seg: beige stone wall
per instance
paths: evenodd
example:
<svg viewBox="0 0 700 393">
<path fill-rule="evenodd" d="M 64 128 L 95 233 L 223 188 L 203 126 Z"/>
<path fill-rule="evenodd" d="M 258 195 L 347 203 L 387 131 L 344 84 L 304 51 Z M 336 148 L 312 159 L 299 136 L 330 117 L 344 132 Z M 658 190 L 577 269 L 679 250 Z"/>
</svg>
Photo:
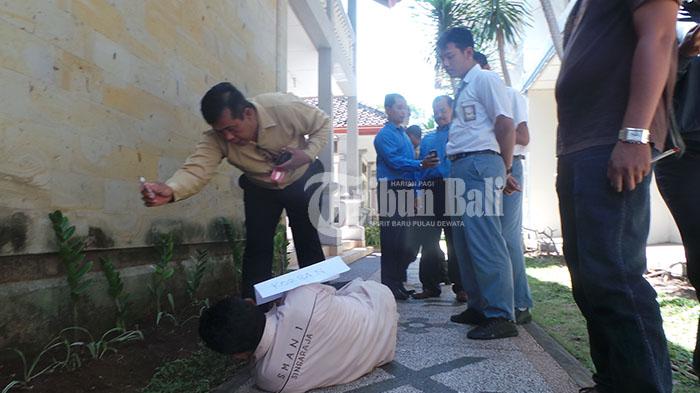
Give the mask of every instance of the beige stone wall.
<svg viewBox="0 0 700 393">
<path fill-rule="evenodd" d="M 53 237 L 46 214 L 59 208 L 76 224 L 80 235 L 92 234 L 99 246 L 120 248 L 147 245 L 149 232 L 158 227 L 180 229 L 187 243 L 211 240 L 211 222 L 220 215 L 242 219 L 242 192 L 234 185 L 238 173 L 224 162 L 213 182 L 200 194 L 184 202 L 151 210 L 140 205 L 137 177 L 164 180 L 178 168 L 206 126 L 199 114 L 199 100 L 208 87 L 222 80 L 229 80 L 249 95 L 276 90 L 280 72 L 278 29 L 278 1 L 220 0 L 197 1 L 181 0 L 9 0 L 0 2 L 0 176 L 0 256 L 53 251 Z"/>
</svg>

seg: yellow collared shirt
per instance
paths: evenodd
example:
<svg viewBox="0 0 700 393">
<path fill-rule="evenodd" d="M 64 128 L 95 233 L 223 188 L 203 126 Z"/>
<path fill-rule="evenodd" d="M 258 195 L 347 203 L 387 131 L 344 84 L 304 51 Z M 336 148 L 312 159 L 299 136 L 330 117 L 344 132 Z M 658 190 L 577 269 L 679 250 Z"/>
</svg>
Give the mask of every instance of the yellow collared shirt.
<svg viewBox="0 0 700 393">
<path fill-rule="evenodd" d="M 213 130 L 205 131 L 194 152 L 187 159 L 183 166 L 165 183 L 173 189 L 175 201 L 185 199 L 199 192 L 209 182 L 224 157 L 232 165 L 243 171 L 249 180 L 259 186 L 270 189 L 283 189 L 301 177 L 308 168 L 308 163 L 288 173 L 280 183 L 271 182 L 270 176 L 274 165 L 272 156 L 280 154 L 285 147 L 301 149 L 313 160 L 328 141 L 331 125 L 330 119 L 324 112 L 293 95 L 281 93 L 265 93 L 250 100 L 257 112 L 259 128 L 257 142 L 241 146 L 228 143 Z"/>
</svg>

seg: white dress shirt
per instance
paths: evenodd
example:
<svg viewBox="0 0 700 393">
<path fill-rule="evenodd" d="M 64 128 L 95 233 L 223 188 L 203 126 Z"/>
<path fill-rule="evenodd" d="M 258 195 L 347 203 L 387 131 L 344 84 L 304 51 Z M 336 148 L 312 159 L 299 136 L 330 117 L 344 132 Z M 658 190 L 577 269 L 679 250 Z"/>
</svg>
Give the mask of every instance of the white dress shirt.
<svg viewBox="0 0 700 393">
<path fill-rule="evenodd" d="M 501 115 L 513 119 L 512 102 L 509 96 L 505 84 L 496 73 L 484 70 L 478 65 L 474 65 L 464 77 L 462 83 L 465 84 L 456 100 L 452 123 L 449 132 L 449 137 L 446 151 L 448 155 L 466 152 L 485 150 L 490 150 L 500 153 L 500 148 L 494 132 L 494 127 L 497 117 Z"/>
<path fill-rule="evenodd" d="M 377 367 L 392 361 L 395 353 L 398 317 L 395 300 L 390 290 L 382 284 L 372 281 L 354 280 L 340 290 L 321 284 L 306 285 L 288 292 L 282 304 L 274 307 L 266 315 L 266 323 L 263 336 L 254 354 L 256 361 L 256 386 L 270 392 L 301 393 L 316 388 L 352 382 Z"/>
<path fill-rule="evenodd" d="M 508 87 L 508 92 L 512 102 L 513 114 L 513 118 L 516 129 L 517 129 L 518 125 L 524 122 L 528 122 L 528 108 L 527 103 L 525 98 L 519 91 L 512 87 Z M 514 155 L 522 155 L 526 154 L 528 150 L 526 146 L 516 144 L 514 148 Z"/>
</svg>

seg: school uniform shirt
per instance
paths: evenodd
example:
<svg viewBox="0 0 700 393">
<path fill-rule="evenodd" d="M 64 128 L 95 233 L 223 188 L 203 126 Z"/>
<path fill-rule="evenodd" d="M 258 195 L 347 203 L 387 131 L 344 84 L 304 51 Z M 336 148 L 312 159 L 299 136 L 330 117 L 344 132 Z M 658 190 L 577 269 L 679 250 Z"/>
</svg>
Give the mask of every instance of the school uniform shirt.
<svg viewBox="0 0 700 393">
<path fill-rule="evenodd" d="M 524 122 L 528 122 L 528 110 L 527 103 L 525 98 L 519 91 L 512 87 L 507 87 L 508 93 L 511 99 L 513 112 L 513 118 L 516 129 L 517 129 L 518 125 Z M 514 148 L 514 156 L 526 154 L 528 150 L 526 146 L 516 144 Z"/>
<path fill-rule="evenodd" d="M 318 284 L 307 285 L 288 292 L 282 304 L 274 307 L 266 315 L 266 323 L 262 338 L 254 353 L 255 361 L 256 386 L 266 391 L 285 393 L 301 393 L 312 389 L 351 382 L 370 372 L 375 368 L 392 361 L 395 353 L 398 315 L 394 298 L 391 292 L 386 286 L 374 281 L 364 281 L 357 279 L 339 290 L 326 285 Z"/>
<path fill-rule="evenodd" d="M 226 158 L 229 163 L 244 172 L 247 178 L 258 186 L 269 189 L 282 189 L 302 177 L 308 168 L 307 164 L 287 173 L 281 182 L 273 182 L 270 177 L 276 157 L 281 154 L 285 146 L 303 150 L 313 161 L 328 140 L 331 124 L 329 117 L 321 110 L 306 103 L 295 95 L 280 93 L 266 93 L 249 100 L 254 106 L 257 112 L 259 128 L 256 142 L 241 146 L 229 143 L 214 130 L 205 131 L 195 149 L 183 165 L 166 183 L 173 189 L 175 201 L 187 198 L 197 193 L 206 185 L 216 172 L 222 160 Z"/>
<path fill-rule="evenodd" d="M 479 65 L 474 65 L 467 73 L 462 80 L 459 95 L 456 99 L 455 108 L 449 134 L 449 139 L 446 151 L 449 156 L 457 153 L 490 150 L 500 153 L 500 148 L 494 132 L 494 127 L 497 117 L 501 115 L 513 119 L 512 104 L 507 92 L 506 86 L 496 73 L 483 70 Z"/>
</svg>

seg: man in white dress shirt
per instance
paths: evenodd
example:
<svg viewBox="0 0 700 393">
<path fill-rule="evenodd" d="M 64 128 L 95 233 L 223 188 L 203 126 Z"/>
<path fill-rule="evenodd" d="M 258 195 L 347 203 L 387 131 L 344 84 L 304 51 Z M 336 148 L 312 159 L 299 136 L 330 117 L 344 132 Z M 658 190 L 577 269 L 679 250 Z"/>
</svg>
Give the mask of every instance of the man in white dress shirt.
<svg viewBox="0 0 700 393">
<path fill-rule="evenodd" d="M 446 152 L 451 162 L 451 175 L 458 191 L 464 185 L 462 197 L 466 197 L 466 209 L 457 207 L 450 214 L 455 215 L 455 246 L 463 284 L 468 295 L 468 309 L 450 318 L 453 322 L 478 325 L 466 335 L 472 339 L 494 339 L 516 336 L 518 332 L 513 322 L 514 317 L 512 265 L 502 230 L 502 191 L 509 193 L 517 189 L 517 184 L 511 176 L 515 135 L 512 107 L 505 84 L 495 73 L 483 70 L 474 60 L 473 37 L 471 31 L 462 27 L 455 27 L 443 33 L 437 44 L 444 68 L 450 76 L 462 80 L 455 98 L 454 112 Z"/>
<path fill-rule="evenodd" d="M 503 236 L 506 242 L 511 261 L 513 272 L 514 302 L 515 320 L 517 324 L 525 324 L 533 320 L 529 311 L 532 307 L 533 303 L 526 275 L 522 235 L 522 204 L 523 196 L 522 192 L 515 192 L 503 197 L 503 215 L 501 219 Z M 522 188 L 524 184 L 523 162 L 530 139 L 528 124 L 528 111 L 526 99 L 519 91 L 512 87 L 506 87 L 513 106 L 514 123 L 516 127 L 515 143 L 512 167 L 512 175 Z M 491 70 L 487 57 L 479 52 L 475 52 L 474 59 L 484 70 Z"/>
<path fill-rule="evenodd" d="M 208 347 L 220 353 L 231 354 L 240 359 L 253 358 L 255 362 L 255 374 L 256 386 L 265 391 L 285 393 L 301 393 L 312 389 L 351 382 L 368 373 L 375 368 L 392 361 L 395 353 L 398 316 L 394 297 L 388 287 L 373 281 L 354 280 L 338 290 L 330 286 L 319 284 L 306 285 L 289 291 L 281 302 L 265 314 L 248 301 L 231 297 L 224 299 L 205 311 L 200 320 L 199 334 Z"/>
</svg>

